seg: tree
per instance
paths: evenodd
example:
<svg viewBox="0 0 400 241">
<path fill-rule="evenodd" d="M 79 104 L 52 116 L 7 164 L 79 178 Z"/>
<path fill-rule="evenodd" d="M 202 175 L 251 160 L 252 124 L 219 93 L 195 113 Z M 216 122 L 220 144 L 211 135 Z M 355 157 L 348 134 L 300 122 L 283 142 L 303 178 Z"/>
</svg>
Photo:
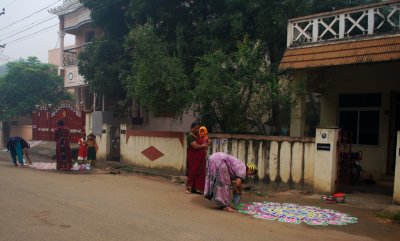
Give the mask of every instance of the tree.
<svg viewBox="0 0 400 241">
<path fill-rule="evenodd" d="M 123 45 L 120 41 L 116 41 L 112 39 L 99 39 L 87 45 L 79 55 L 79 59 L 78 63 L 79 73 L 84 76 L 92 90 L 98 93 L 121 98 L 126 98 L 125 89 L 121 82 L 121 74 L 124 67 L 128 65 L 128 60 L 125 58 Z"/>
<path fill-rule="evenodd" d="M 208 126 L 213 127 L 224 132 L 245 132 L 248 128 L 248 123 L 252 123 L 257 126 L 260 131 L 266 134 L 265 124 L 274 127 L 275 132 L 272 134 L 277 134 L 281 127 L 288 126 L 295 99 L 302 93 L 289 81 L 281 81 L 268 65 L 262 48 L 259 41 L 253 42 L 246 38 L 237 44 L 237 51 L 233 53 L 225 53 L 220 50 L 203 57 L 196 65 L 195 72 L 198 82 L 194 92 L 194 101 L 197 111 Z"/>
<path fill-rule="evenodd" d="M 184 72 L 182 64 L 178 58 L 168 56 L 165 48 L 162 42 L 155 33 L 152 24 L 146 24 L 137 27 L 131 31 L 125 43 L 126 47 L 132 47 L 132 65 L 131 74 L 127 77 L 125 82 L 129 95 L 139 102 L 139 104 L 146 107 L 155 113 L 171 113 L 177 116 L 181 114 L 188 107 L 190 95 L 188 88 L 188 79 Z"/>
<path fill-rule="evenodd" d="M 273 66 L 272 67 L 277 68 L 286 48 L 286 44 L 287 24 L 289 19 L 301 16 L 330 11 L 374 2 L 378 2 L 381 0 L 283 0 L 285 1 L 279 0 L 268 1 L 262 0 L 249 0 L 247 12 L 253 18 L 256 31 L 256 38 L 261 39 L 269 56 Z"/>
<path fill-rule="evenodd" d="M 125 111 L 130 108 L 127 105 L 129 102 L 123 80 L 130 67 L 130 61 L 123 46 L 123 42 L 129 31 L 128 21 L 125 16 L 126 12 L 126 7 L 130 1 L 128 0 L 109 1 L 97 0 L 83 0 L 82 3 L 91 10 L 91 16 L 95 26 L 101 28 L 104 32 L 104 36 L 86 45 L 82 52 L 78 55 L 78 65 L 79 73 L 84 77 L 92 91 L 105 96 L 113 106 L 107 106 L 108 110 L 119 111 Z"/>
<path fill-rule="evenodd" d="M 277 68 L 286 48 L 286 35 L 288 19 L 305 15 L 379 1 L 379 0 L 253 0 L 203 0 L 193 1 L 171 0 L 119 0 L 110 9 L 98 7 L 104 2 L 100 0 L 88 0 L 83 3 L 92 10 L 92 17 L 96 25 L 104 29 L 106 33 L 103 41 L 126 43 L 122 50 L 110 52 L 104 49 L 107 45 L 91 49 L 81 58 L 83 65 L 80 70 L 93 88 L 106 90 L 111 78 L 114 85 L 123 84 L 130 96 L 149 106 L 153 111 L 166 110 L 180 113 L 188 106 L 193 106 L 212 128 L 215 124 L 220 130 L 237 132 L 247 130 L 246 122 L 250 120 L 262 130 L 265 122 L 278 128 L 288 121 L 282 116 L 290 114 L 293 104 L 292 94 L 296 95 L 301 89 L 291 85 L 291 81 L 282 81 Z M 146 43 L 143 37 L 145 24 L 150 24 L 152 29 Z M 98 73 L 97 65 L 107 70 L 112 63 L 112 71 Z M 265 99 L 262 92 L 258 92 L 257 88 L 271 94 L 271 98 Z M 257 54 L 253 53 L 249 46 L 257 47 Z M 196 98 L 190 99 L 192 89 Z M 96 55 L 107 51 L 110 55 Z M 171 95 L 173 89 L 179 94 Z M 241 62 L 244 58 L 248 62 Z M 264 110 L 263 114 L 257 110 Z"/>
<path fill-rule="evenodd" d="M 57 104 L 62 100 L 71 99 L 71 97 L 68 93 L 64 91 L 63 84 L 63 78 L 57 75 L 57 67 L 53 65 L 41 63 L 36 57 L 28 57 L 26 60 L 22 59 L 7 64 L 7 73 L 0 77 L 0 119 L 5 120 L 20 116 L 30 115 L 37 104 Z"/>
<path fill-rule="evenodd" d="M 109 1 L 99 0 L 81 0 L 85 7 L 91 9 L 91 17 L 93 20 L 95 26 L 100 28 L 104 31 L 108 38 L 121 41 L 122 37 L 126 36 L 129 31 L 129 21 L 126 17 L 126 9 L 128 5 L 131 0 L 113 0 Z"/>
<path fill-rule="evenodd" d="M 1 76 L 6 73 L 7 70 L 6 65 L 0 65 L 0 76 Z"/>
</svg>

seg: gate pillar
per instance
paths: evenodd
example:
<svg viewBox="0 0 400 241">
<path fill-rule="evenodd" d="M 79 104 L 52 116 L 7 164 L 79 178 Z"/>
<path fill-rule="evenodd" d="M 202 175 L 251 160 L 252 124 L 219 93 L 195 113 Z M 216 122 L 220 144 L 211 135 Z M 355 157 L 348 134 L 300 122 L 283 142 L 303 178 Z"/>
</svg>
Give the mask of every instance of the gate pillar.
<svg viewBox="0 0 400 241">
<path fill-rule="evenodd" d="M 314 166 L 314 183 L 313 187 L 315 193 L 325 193 L 330 194 L 335 191 L 335 184 L 337 176 L 337 146 L 339 133 L 339 129 L 335 128 L 317 128 L 316 131 L 315 157 Z"/>
<path fill-rule="evenodd" d="M 397 138 L 396 157 L 396 162 L 395 171 L 394 186 L 393 199 L 393 203 L 398 204 L 400 204 L 400 131 L 398 131 L 397 134 Z"/>
</svg>

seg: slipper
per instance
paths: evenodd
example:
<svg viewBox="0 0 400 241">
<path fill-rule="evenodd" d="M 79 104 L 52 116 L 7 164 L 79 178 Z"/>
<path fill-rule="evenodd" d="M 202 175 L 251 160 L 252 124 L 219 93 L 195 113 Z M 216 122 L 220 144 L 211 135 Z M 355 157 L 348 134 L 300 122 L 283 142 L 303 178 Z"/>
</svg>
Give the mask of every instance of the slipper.
<svg viewBox="0 0 400 241">
<path fill-rule="evenodd" d="M 202 195 L 205 193 L 203 191 L 195 190 L 194 189 L 194 193 Z"/>
</svg>

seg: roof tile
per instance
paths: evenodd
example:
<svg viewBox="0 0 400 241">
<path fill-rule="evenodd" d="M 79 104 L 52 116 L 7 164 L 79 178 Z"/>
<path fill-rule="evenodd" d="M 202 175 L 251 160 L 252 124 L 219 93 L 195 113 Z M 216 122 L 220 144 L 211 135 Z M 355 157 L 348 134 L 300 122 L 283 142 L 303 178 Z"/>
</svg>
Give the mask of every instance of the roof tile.
<svg viewBox="0 0 400 241">
<path fill-rule="evenodd" d="M 318 67 L 328 66 L 353 64 L 400 60 L 400 35 L 394 35 L 377 38 L 367 39 L 360 39 L 344 42 L 327 43 L 323 45 L 292 48 L 287 49 L 281 61 L 279 68 L 282 69 L 298 69 Z"/>
</svg>

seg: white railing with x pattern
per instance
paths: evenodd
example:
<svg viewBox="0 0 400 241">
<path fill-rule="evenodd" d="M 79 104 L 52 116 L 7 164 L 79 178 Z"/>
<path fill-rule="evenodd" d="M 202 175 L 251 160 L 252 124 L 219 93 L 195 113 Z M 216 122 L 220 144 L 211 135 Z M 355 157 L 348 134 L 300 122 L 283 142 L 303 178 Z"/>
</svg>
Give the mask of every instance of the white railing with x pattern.
<svg viewBox="0 0 400 241">
<path fill-rule="evenodd" d="M 400 0 L 393 0 L 382 3 L 360 6 L 331 12 L 312 15 L 289 20 L 288 27 L 288 32 L 287 47 L 293 47 L 308 44 L 314 44 L 326 41 L 338 40 L 383 34 L 400 33 Z"/>
</svg>

